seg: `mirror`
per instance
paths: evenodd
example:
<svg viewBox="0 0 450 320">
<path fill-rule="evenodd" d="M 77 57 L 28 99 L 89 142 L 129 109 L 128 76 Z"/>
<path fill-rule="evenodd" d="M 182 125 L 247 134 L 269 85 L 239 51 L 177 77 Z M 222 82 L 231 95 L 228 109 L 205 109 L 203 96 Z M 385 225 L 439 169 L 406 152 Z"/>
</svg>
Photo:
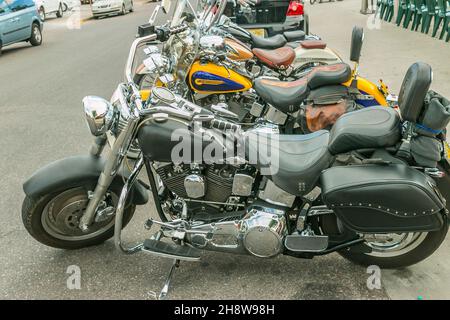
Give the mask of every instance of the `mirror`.
<svg viewBox="0 0 450 320">
<path fill-rule="evenodd" d="M 359 63 L 361 54 L 362 47 L 364 39 L 364 31 L 362 27 L 355 26 L 353 29 L 351 42 L 350 59 L 350 60 L 354 62 Z"/>
<path fill-rule="evenodd" d="M 162 1 L 161 5 L 165 14 L 168 14 L 170 10 L 172 2 L 172 0 L 162 0 Z"/>
</svg>

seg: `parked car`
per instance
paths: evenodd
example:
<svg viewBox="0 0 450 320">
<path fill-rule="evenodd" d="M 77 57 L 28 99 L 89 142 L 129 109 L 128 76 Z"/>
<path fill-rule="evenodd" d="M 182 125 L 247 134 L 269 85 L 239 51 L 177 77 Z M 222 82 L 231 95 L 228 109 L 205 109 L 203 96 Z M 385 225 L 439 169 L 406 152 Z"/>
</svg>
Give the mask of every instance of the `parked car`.
<svg viewBox="0 0 450 320">
<path fill-rule="evenodd" d="M 102 16 L 115 15 L 115 14 L 124 15 L 128 12 L 134 12 L 133 4 L 133 0 L 94 0 L 91 6 L 92 12 L 94 18 L 98 18 Z"/>
<path fill-rule="evenodd" d="M 49 15 L 54 14 L 56 14 L 56 17 L 60 18 L 63 17 L 64 11 L 65 6 L 63 1 L 61 0 L 35 0 L 41 19 L 43 22 Z"/>
<path fill-rule="evenodd" d="M 0 0 L 0 55 L 2 47 L 15 43 L 23 41 L 29 41 L 31 45 L 36 46 L 40 45 L 42 42 L 42 32 L 43 24 L 39 16 L 36 5 L 33 0 Z"/>
<path fill-rule="evenodd" d="M 259 36 L 271 36 L 282 33 L 286 31 L 302 30 L 309 34 L 308 17 L 305 13 L 303 0 L 257 0 L 256 6 L 247 7 L 241 6 L 237 0 L 229 0 L 225 13 L 229 17 L 242 27 Z"/>
<path fill-rule="evenodd" d="M 79 2 L 76 0 L 63 0 L 62 4 L 63 6 L 63 12 L 69 11 L 76 7 L 77 6 L 79 6 Z"/>
</svg>

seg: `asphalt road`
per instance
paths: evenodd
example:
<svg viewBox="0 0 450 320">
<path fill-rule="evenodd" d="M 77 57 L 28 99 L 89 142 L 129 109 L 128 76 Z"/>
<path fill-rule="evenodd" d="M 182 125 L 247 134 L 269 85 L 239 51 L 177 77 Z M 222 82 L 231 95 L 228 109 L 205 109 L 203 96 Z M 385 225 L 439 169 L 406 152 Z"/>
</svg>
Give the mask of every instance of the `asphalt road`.
<svg viewBox="0 0 450 320">
<path fill-rule="evenodd" d="M 0 185 L 0 298 L 9 299 L 154 299 L 154 293 L 161 289 L 172 261 L 143 254 L 125 256 L 116 251 L 111 240 L 99 246 L 76 251 L 57 250 L 40 244 L 30 237 L 22 225 L 20 215 L 21 203 L 24 197 L 21 185 L 35 170 L 52 161 L 68 156 L 87 153 L 92 139 L 83 120 L 81 100 L 84 96 L 94 94 L 108 99 L 123 76 L 123 69 L 128 51 L 139 24 L 146 22 L 154 6 L 152 3 L 137 2 L 134 13 L 123 16 L 82 22 L 80 30 L 67 29 L 68 18 L 48 20 L 45 25 L 43 46 L 35 48 L 23 43 L 5 48 L 0 60 Z M 412 267 L 393 275 L 389 273 L 380 290 L 369 290 L 366 285 L 368 275 L 366 269 L 355 265 L 335 254 L 308 260 L 302 260 L 281 256 L 267 261 L 252 257 L 213 253 L 206 253 L 200 263 L 182 262 L 174 277 L 169 298 L 180 299 L 388 299 L 386 288 L 402 287 L 420 267 Z M 125 239 L 131 242 L 139 241 L 148 236 L 142 226 L 148 215 L 154 215 L 153 204 L 139 208 L 133 221 L 125 230 Z M 81 268 L 81 289 L 69 290 L 66 283 L 69 276 L 66 272 L 71 264 Z M 418 296 L 414 288 L 406 296 Z M 439 255 L 431 263 L 439 262 Z M 432 279 L 440 279 L 439 272 Z"/>
</svg>

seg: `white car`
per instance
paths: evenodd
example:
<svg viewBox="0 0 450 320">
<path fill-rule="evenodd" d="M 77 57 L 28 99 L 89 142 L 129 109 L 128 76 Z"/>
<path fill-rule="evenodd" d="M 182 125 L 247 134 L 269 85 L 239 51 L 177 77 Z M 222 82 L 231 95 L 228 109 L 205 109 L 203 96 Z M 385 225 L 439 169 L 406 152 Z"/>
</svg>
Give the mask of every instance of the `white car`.
<svg viewBox="0 0 450 320">
<path fill-rule="evenodd" d="M 92 13 L 95 19 L 102 16 L 117 14 L 123 15 L 129 12 L 134 12 L 133 4 L 133 0 L 95 0 L 91 6 Z"/>
<path fill-rule="evenodd" d="M 58 18 L 62 17 L 67 6 L 66 5 L 63 0 L 35 0 L 36 6 L 38 10 L 40 18 L 43 22 L 50 14 L 55 14 Z"/>
</svg>

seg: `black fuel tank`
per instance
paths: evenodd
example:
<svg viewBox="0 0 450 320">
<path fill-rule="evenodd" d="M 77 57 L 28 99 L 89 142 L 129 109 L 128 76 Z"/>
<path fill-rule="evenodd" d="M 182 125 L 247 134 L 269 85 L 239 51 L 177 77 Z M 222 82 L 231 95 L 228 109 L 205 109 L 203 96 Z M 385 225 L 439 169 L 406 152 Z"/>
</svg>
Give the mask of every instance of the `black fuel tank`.
<svg viewBox="0 0 450 320">
<path fill-rule="evenodd" d="M 216 159 L 224 157 L 224 149 L 218 139 L 211 139 L 209 135 L 202 134 L 193 132 L 190 128 L 188 124 L 176 119 L 169 118 L 167 121 L 159 122 L 152 120 L 147 121 L 139 130 L 137 137 L 140 146 L 144 156 L 152 161 L 167 162 L 173 162 L 177 163 L 182 162 L 186 164 L 193 163 L 213 162 L 211 158 Z"/>
</svg>

